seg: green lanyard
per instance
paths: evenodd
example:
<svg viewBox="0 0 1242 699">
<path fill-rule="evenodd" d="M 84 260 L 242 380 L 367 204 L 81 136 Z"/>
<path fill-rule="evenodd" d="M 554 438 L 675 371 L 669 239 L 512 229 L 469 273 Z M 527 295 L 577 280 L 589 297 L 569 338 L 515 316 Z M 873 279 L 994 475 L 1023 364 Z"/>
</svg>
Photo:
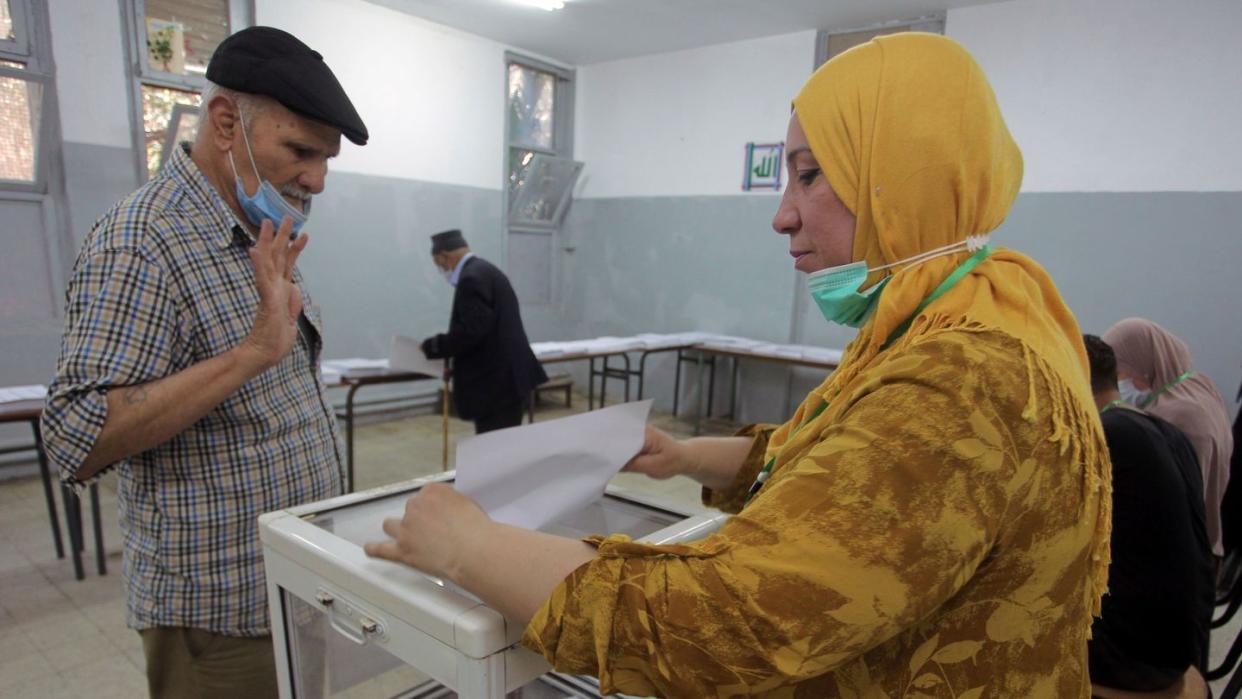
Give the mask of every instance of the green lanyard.
<svg viewBox="0 0 1242 699">
<path fill-rule="evenodd" d="M 1125 402 L 1123 399 L 1119 398 L 1110 402 L 1103 407 L 1100 411 L 1101 416 L 1104 412 L 1105 413 L 1114 408 L 1124 404 Z"/>
<path fill-rule="evenodd" d="M 928 297 L 923 300 L 909 317 L 893 331 L 878 351 L 883 351 L 910 328 L 910 324 L 936 299 L 940 298 L 992 253 L 992 246 L 986 245 L 959 265 Z M 746 494 L 746 502 L 755 497 L 764 486 L 776 465 L 776 457 L 769 458 Z M 828 405 L 826 401 L 791 432 L 789 437 L 791 441 L 800 429 L 827 410 Z"/>
<path fill-rule="evenodd" d="M 1150 395 L 1147 399 L 1143 401 L 1139 407 L 1145 408 L 1155 402 L 1158 397 L 1177 385 L 1188 379 L 1196 373 L 1192 370 L 1188 370 L 1172 381 Z"/>
<path fill-rule="evenodd" d="M 776 460 L 775 455 L 765 464 L 752 485 L 747 494 L 745 502 L 749 502 L 760 490 L 770 475 Z M 788 439 L 792 439 L 802 427 L 814 420 L 824 412 L 828 406 L 827 401 L 821 405 L 808 417 L 791 432 Z"/>
<path fill-rule="evenodd" d="M 932 303 L 943 295 L 968 274 L 981 262 L 989 256 L 992 250 L 991 245 L 986 245 L 960 265 L 926 298 L 919 305 L 907 320 L 902 323 L 889 337 L 881 348 L 881 352 L 907 331 L 915 318 Z M 747 493 L 746 503 L 756 495 L 770 476 L 776 460 L 775 455 L 765 464 Z M 800 429 L 823 413 L 828 406 L 826 401 L 790 433 L 789 439 L 793 438 Z"/>
<path fill-rule="evenodd" d="M 893 342 L 905 334 L 915 319 L 935 301 L 946 293 L 992 253 L 992 248 L 990 244 L 984 246 L 961 264 L 917 306 L 914 312 L 899 326 L 890 335 L 882 347 L 881 351 L 888 348 Z"/>
</svg>

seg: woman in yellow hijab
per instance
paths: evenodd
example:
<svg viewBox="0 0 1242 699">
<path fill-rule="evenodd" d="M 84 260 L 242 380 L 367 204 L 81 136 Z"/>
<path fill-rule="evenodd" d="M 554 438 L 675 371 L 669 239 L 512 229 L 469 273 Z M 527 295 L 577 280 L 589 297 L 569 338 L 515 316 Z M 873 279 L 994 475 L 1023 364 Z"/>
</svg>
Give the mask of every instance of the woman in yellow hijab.
<svg viewBox="0 0 1242 699">
<path fill-rule="evenodd" d="M 991 248 L 985 235 L 1002 223 L 1020 187 L 1022 163 L 981 69 L 957 43 L 934 35 L 902 34 L 875 39 L 821 66 L 794 99 L 787 143 L 790 178 L 773 226 L 786 237 L 797 268 L 811 274 L 811 293 L 827 318 L 861 327 L 837 371 L 807 397 L 789 423 L 748 427 L 739 437 L 676 441 L 654 429 L 628 469 L 659 477 L 685 473 L 704 484 L 704 501 L 736 513 L 718 533 L 688 545 L 645 546 L 618 535 L 578 542 L 500 527 L 448 488 L 429 488 L 411 501 L 405 519 L 384 524 L 396 541 L 369 547 L 368 552 L 450 577 L 514 619 L 530 622 L 523 640 L 561 671 L 597 675 L 605 692 L 674 697 L 1088 697 L 1086 639 L 1108 566 L 1109 463 L 1091 393 L 1081 333 L 1044 270 L 1020 253 Z"/>
</svg>

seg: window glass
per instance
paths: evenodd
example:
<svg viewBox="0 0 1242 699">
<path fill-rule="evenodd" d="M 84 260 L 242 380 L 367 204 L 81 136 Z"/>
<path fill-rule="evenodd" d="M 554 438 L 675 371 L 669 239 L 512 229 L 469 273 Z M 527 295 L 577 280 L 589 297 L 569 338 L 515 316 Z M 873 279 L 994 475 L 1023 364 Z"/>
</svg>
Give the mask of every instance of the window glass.
<svg viewBox="0 0 1242 699">
<path fill-rule="evenodd" d="M 41 83 L 13 77 L 0 76 L 0 179 L 27 182 L 35 182 L 38 151 L 40 116 L 42 105 L 42 87 Z M 0 66 L 22 69 L 26 67 L 21 63 L 10 61 L 0 61 Z"/>
<path fill-rule="evenodd" d="M 205 76 L 207 63 L 218 44 L 229 35 L 229 0 L 144 0 L 145 24 L 148 66 L 150 70 L 181 75 Z"/>
<path fill-rule="evenodd" d="M 198 93 L 143 84 L 142 91 L 144 138 L 148 175 L 153 176 L 158 170 L 170 120 L 174 105 L 183 104 L 195 107 L 199 105 L 201 97 Z"/>
<path fill-rule="evenodd" d="M 525 180 L 535 153 L 529 150 L 518 148 L 510 148 L 509 173 L 508 173 L 509 201 L 512 202 Z"/>
<path fill-rule="evenodd" d="M 555 75 L 531 69 L 512 62 L 509 66 L 508 94 L 509 98 L 509 142 L 547 150 L 553 149 L 553 124 Z"/>
<path fill-rule="evenodd" d="M 12 41 L 16 39 L 15 30 L 9 0 L 0 0 L 0 40 L 5 40 Z"/>
</svg>

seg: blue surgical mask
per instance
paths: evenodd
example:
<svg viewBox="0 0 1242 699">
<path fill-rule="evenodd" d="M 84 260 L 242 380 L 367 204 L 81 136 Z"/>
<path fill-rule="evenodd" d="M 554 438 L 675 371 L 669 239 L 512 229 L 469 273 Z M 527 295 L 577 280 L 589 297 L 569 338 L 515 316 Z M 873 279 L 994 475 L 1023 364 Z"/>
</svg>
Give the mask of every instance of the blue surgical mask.
<svg viewBox="0 0 1242 699">
<path fill-rule="evenodd" d="M 985 235 L 981 235 L 924 252 L 899 261 L 869 269 L 863 260 L 814 272 L 808 276 L 808 290 L 824 317 L 829 321 L 855 328 L 861 327 L 871 315 L 879 300 L 881 291 L 892 277 L 887 277 L 866 291 L 860 291 L 870 273 L 902 265 L 909 267 L 931 259 L 965 250 L 975 251 L 985 247 L 989 238 Z"/>
<path fill-rule="evenodd" d="M 1123 379 L 1118 382 L 1118 389 L 1121 396 L 1122 400 L 1131 405 L 1138 407 L 1142 407 L 1149 401 L 1151 392 L 1143 390 L 1137 388 L 1132 380 L 1128 379 Z"/>
<path fill-rule="evenodd" d="M 309 199 L 304 202 L 304 208 L 300 211 L 283 198 L 270 181 L 264 179 L 259 175 L 248 140 L 244 120 L 239 116 L 241 130 L 251 164 L 260 185 L 253 196 L 246 194 L 242 179 L 237 173 L 231 150 L 229 152 L 230 163 L 235 175 L 236 196 L 244 214 L 253 226 L 260 227 L 264 219 L 270 219 L 274 226 L 279 226 L 286 215 L 292 220 L 292 235 L 296 236 L 307 220 L 311 203 Z"/>
</svg>

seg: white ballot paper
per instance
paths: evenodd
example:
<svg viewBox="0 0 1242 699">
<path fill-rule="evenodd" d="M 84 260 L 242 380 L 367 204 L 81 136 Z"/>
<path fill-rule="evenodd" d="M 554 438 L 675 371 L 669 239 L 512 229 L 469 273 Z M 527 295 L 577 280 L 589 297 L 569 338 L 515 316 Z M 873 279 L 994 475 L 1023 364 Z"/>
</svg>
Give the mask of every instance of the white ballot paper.
<svg viewBox="0 0 1242 699">
<path fill-rule="evenodd" d="M 388 366 L 391 370 L 407 371 L 426 374 L 437 379 L 442 378 L 445 366 L 444 359 L 427 359 L 421 349 L 420 342 L 407 336 L 395 335 L 391 338 Z"/>
<path fill-rule="evenodd" d="M 489 432 L 459 442 L 457 446 L 455 488 L 475 500 L 496 521 L 529 529 L 539 529 L 601 498 L 609 481 L 642 447 L 651 400 L 623 404 L 559 419 Z"/>
</svg>

